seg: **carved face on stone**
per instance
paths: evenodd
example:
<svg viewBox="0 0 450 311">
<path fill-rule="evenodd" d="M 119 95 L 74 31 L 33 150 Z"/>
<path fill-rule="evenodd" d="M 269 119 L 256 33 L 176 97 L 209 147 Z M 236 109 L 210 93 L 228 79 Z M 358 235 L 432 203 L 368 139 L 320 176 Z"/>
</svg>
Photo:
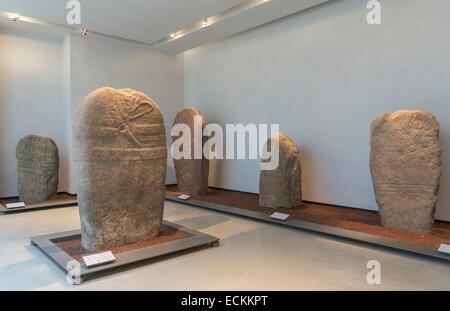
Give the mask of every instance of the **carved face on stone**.
<svg viewBox="0 0 450 311">
<path fill-rule="evenodd" d="M 80 213 L 82 228 L 82 241 L 84 248 L 95 251 L 156 238 L 162 221 L 167 155 L 164 121 L 158 105 L 145 95 L 129 89 L 119 90 L 108 88 L 102 88 L 88 95 L 78 109 L 75 120 L 76 159 L 78 174 L 78 190 Z"/>
</svg>

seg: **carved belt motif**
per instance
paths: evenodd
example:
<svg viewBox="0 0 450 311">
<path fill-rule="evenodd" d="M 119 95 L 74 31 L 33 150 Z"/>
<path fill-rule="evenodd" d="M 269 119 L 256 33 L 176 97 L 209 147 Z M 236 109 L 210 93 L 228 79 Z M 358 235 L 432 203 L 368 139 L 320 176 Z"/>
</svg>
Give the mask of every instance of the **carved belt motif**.
<svg viewBox="0 0 450 311">
<path fill-rule="evenodd" d="M 93 130 L 93 136 L 114 137 L 121 136 L 133 147 L 131 149 L 127 148 L 122 148 L 115 146 L 100 146 L 92 148 L 89 153 L 96 158 L 107 160 L 119 160 L 132 161 L 154 159 L 161 159 L 167 157 L 167 150 L 165 146 L 165 128 L 163 124 L 142 124 L 132 125 L 133 122 L 151 113 L 154 109 L 151 103 L 147 102 L 142 102 L 132 106 L 131 109 L 121 111 L 111 110 L 113 117 L 118 120 L 120 125 L 116 127 L 101 127 Z M 154 143 L 152 147 L 145 144 Z M 85 157 L 80 154 L 81 158 Z"/>
</svg>

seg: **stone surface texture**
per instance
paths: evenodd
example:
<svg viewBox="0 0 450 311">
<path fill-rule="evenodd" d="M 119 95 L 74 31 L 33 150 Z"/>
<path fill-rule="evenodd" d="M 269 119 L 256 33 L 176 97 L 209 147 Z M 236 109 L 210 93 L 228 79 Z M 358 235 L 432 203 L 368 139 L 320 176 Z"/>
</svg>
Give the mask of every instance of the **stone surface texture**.
<svg viewBox="0 0 450 311">
<path fill-rule="evenodd" d="M 288 136 L 283 133 L 277 133 L 276 135 L 268 139 L 265 148 L 270 148 L 276 138 L 279 143 L 279 165 L 277 169 L 273 170 L 262 170 L 260 174 L 259 197 L 259 204 L 264 207 L 273 208 L 293 208 L 301 206 L 302 201 L 301 178 L 302 171 L 301 168 L 301 156 L 299 147 Z"/>
<path fill-rule="evenodd" d="M 164 119 L 157 104 L 144 94 L 130 89 L 101 88 L 89 94 L 78 108 L 74 122 L 75 146 L 75 157 L 78 176 L 78 195 L 82 234 L 82 246 L 89 251 L 99 251 L 118 246 L 154 239 L 158 236 L 163 216 L 167 155 Z"/>
<path fill-rule="evenodd" d="M 209 160 L 205 158 L 202 151 L 202 159 L 195 159 L 194 154 L 194 143 L 195 145 L 194 136 L 195 135 L 194 128 L 194 117 L 202 117 L 201 131 L 203 132 L 205 125 L 205 119 L 202 115 L 201 112 L 194 108 L 186 108 L 179 112 L 176 117 L 173 124 L 174 126 L 178 124 L 185 124 L 190 128 L 191 134 L 191 154 L 189 159 L 182 159 L 174 160 L 174 164 L 176 173 L 178 188 L 182 193 L 189 195 L 206 195 L 208 188 L 209 166 Z M 202 135 L 202 150 L 207 137 Z M 172 136 L 173 141 L 177 140 L 180 136 Z"/>
<path fill-rule="evenodd" d="M 53 195 L 57 194 L 58 186 L 59 160 L 58 147 L 52 139 L 45 137 L 33 135 L 27 135 L 18 142 L 16 154 L 18 169 L 18 182 L 19 196 L 21 201 L 30 204 L 41 202 L 51 198 Z"/>
<path fill-rule="evenodd" d="M 374 186 L 376 199 L 378 204 L 382 222 L 384 226 L 426 234 L 432 231 L 441 175 L 441 147 L 439 139 L 440 125 L 434 116 L 427 112 L 419 110 L 407 111 L 403 110 L 390 114 L 385 114 L 374 120 L 371 130 L 371 158 L 370 165 Z"/>
</svg>

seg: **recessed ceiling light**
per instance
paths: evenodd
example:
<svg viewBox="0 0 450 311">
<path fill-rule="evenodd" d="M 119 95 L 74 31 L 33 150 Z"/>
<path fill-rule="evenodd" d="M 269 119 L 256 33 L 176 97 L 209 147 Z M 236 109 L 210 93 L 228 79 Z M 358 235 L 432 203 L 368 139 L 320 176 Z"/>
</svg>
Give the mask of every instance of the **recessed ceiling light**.
<svg viewBox="0 0 450 311">
<path fill-rule="evenodd" d="M 159 40 L 152 42 L 150 45 L 154 47 L 158 47 L 183 38 L 195 32 L 211 26 L 217 23 L 230 17 L 248 10 L 255 7 L 263 4 L 267 2 L 274 2 L 270 0 L 246 0 L 241 3 L 234 6 L 226 10 L 210 16 L 198 21 L 194 24 L 186 28 L 177 31 L 169 35 L 165 36 Z"/>
<path fill-rule="evenodd" d="M 83 28 L 80 29 L 80 34 L 84 36 L 87 36 L 89 31 L 87 30 L 89 29 Z"/>
<path fill-rule="evenodd" d="M 12 20 L 16 22 L 19 21 L 20 21 L 20 15 L 18 14 L 13 14 L 11 17 Z"/>
</svg>

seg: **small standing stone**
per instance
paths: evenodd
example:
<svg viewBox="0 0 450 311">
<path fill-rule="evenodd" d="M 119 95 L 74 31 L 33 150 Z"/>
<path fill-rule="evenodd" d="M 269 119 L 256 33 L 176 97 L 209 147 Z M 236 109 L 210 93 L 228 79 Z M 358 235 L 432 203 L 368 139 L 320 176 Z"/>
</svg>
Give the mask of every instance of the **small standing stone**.
<svg viewBox="0 0 450 311">
<path fill-rule="evenodd" d="M 278 133 L 267 141 L 266 148 L 270 148 L 276 138 L 279 143 L 279 166 L 274 170 L 262 170 L 260 176 L 260 187 L 259 201 L 261 206 L 271 208 L 292 208 L 300 206 L 302 202 L 301 179 L 301 157 L 299 147 L 288 136 L 283 133 Z"/>
<path fill-rule="evenodd" d="M 384 226 L 412 231 L 425 234 L 432 231 L 434 224 L 434 218 L 440 182 L 441 170 L 441 147 L 439 139 L 440 125 L 434 116 L 427 112 L 419 110 L 401 111 L 390 114 L 385 114 L 379 117 L 373 122 L 371 130 L 371 160 L 370 164 L 377 202 L 379 207 L 381 219 Z"/>
<path fill-rule="evenodd" d="M 176 117 L 173 124 L 174 126 L 178 124 L 185 124 L 190 129 L 191 135 L 191 153 L 189 158 L 178 159 L 174 159 L 174 164 L 176 173 L 178 189 L 183 193 L 189 195 L 203 195 L 207 194 L 208 188 L 209 166 L 209 160 L 204 157 L 203 150 L 203 146 L 205 142 L 205 137 L 201 135 L 201 154 L 202 159 L 195 159 L 194 150 L 195 152 L 195 118 L 201 118 L 201 124 L 198 124 L 198 130 L 202 133 L 205 126 L 205 119 L 197 109 L 193 108 L 186 108 L 179 112 Z M 174 142 L 180 137 L 174 136 L 172 138 Z"/>
<path fill-rule="evenodd" d="M 75 156 L 78 176 L 78 196 L 82 233 L 82 246 L 89 251 L 99 251 L 118 246 L 154 239 L 158 236 L 163 216 L 167 154 L 164 121 L 158 105 L 142 93 L 129 89 L 101 88 L 88 95 L 79 106 L 76 114 L 74 128 L 76 148 Z"/>
<path fill-rule="evenodd" d="M 57 145 L 52 139 L 45 137 L 33 135 L 27 135 L 18 142 L 16 153 L 18 168 L 18 178 L 19 194 L 20 200 L 28 204 L 36 203 L 50 199 L 53 195 L 57 194 L 58 186 L 59 157 Z"/>
</svg>

